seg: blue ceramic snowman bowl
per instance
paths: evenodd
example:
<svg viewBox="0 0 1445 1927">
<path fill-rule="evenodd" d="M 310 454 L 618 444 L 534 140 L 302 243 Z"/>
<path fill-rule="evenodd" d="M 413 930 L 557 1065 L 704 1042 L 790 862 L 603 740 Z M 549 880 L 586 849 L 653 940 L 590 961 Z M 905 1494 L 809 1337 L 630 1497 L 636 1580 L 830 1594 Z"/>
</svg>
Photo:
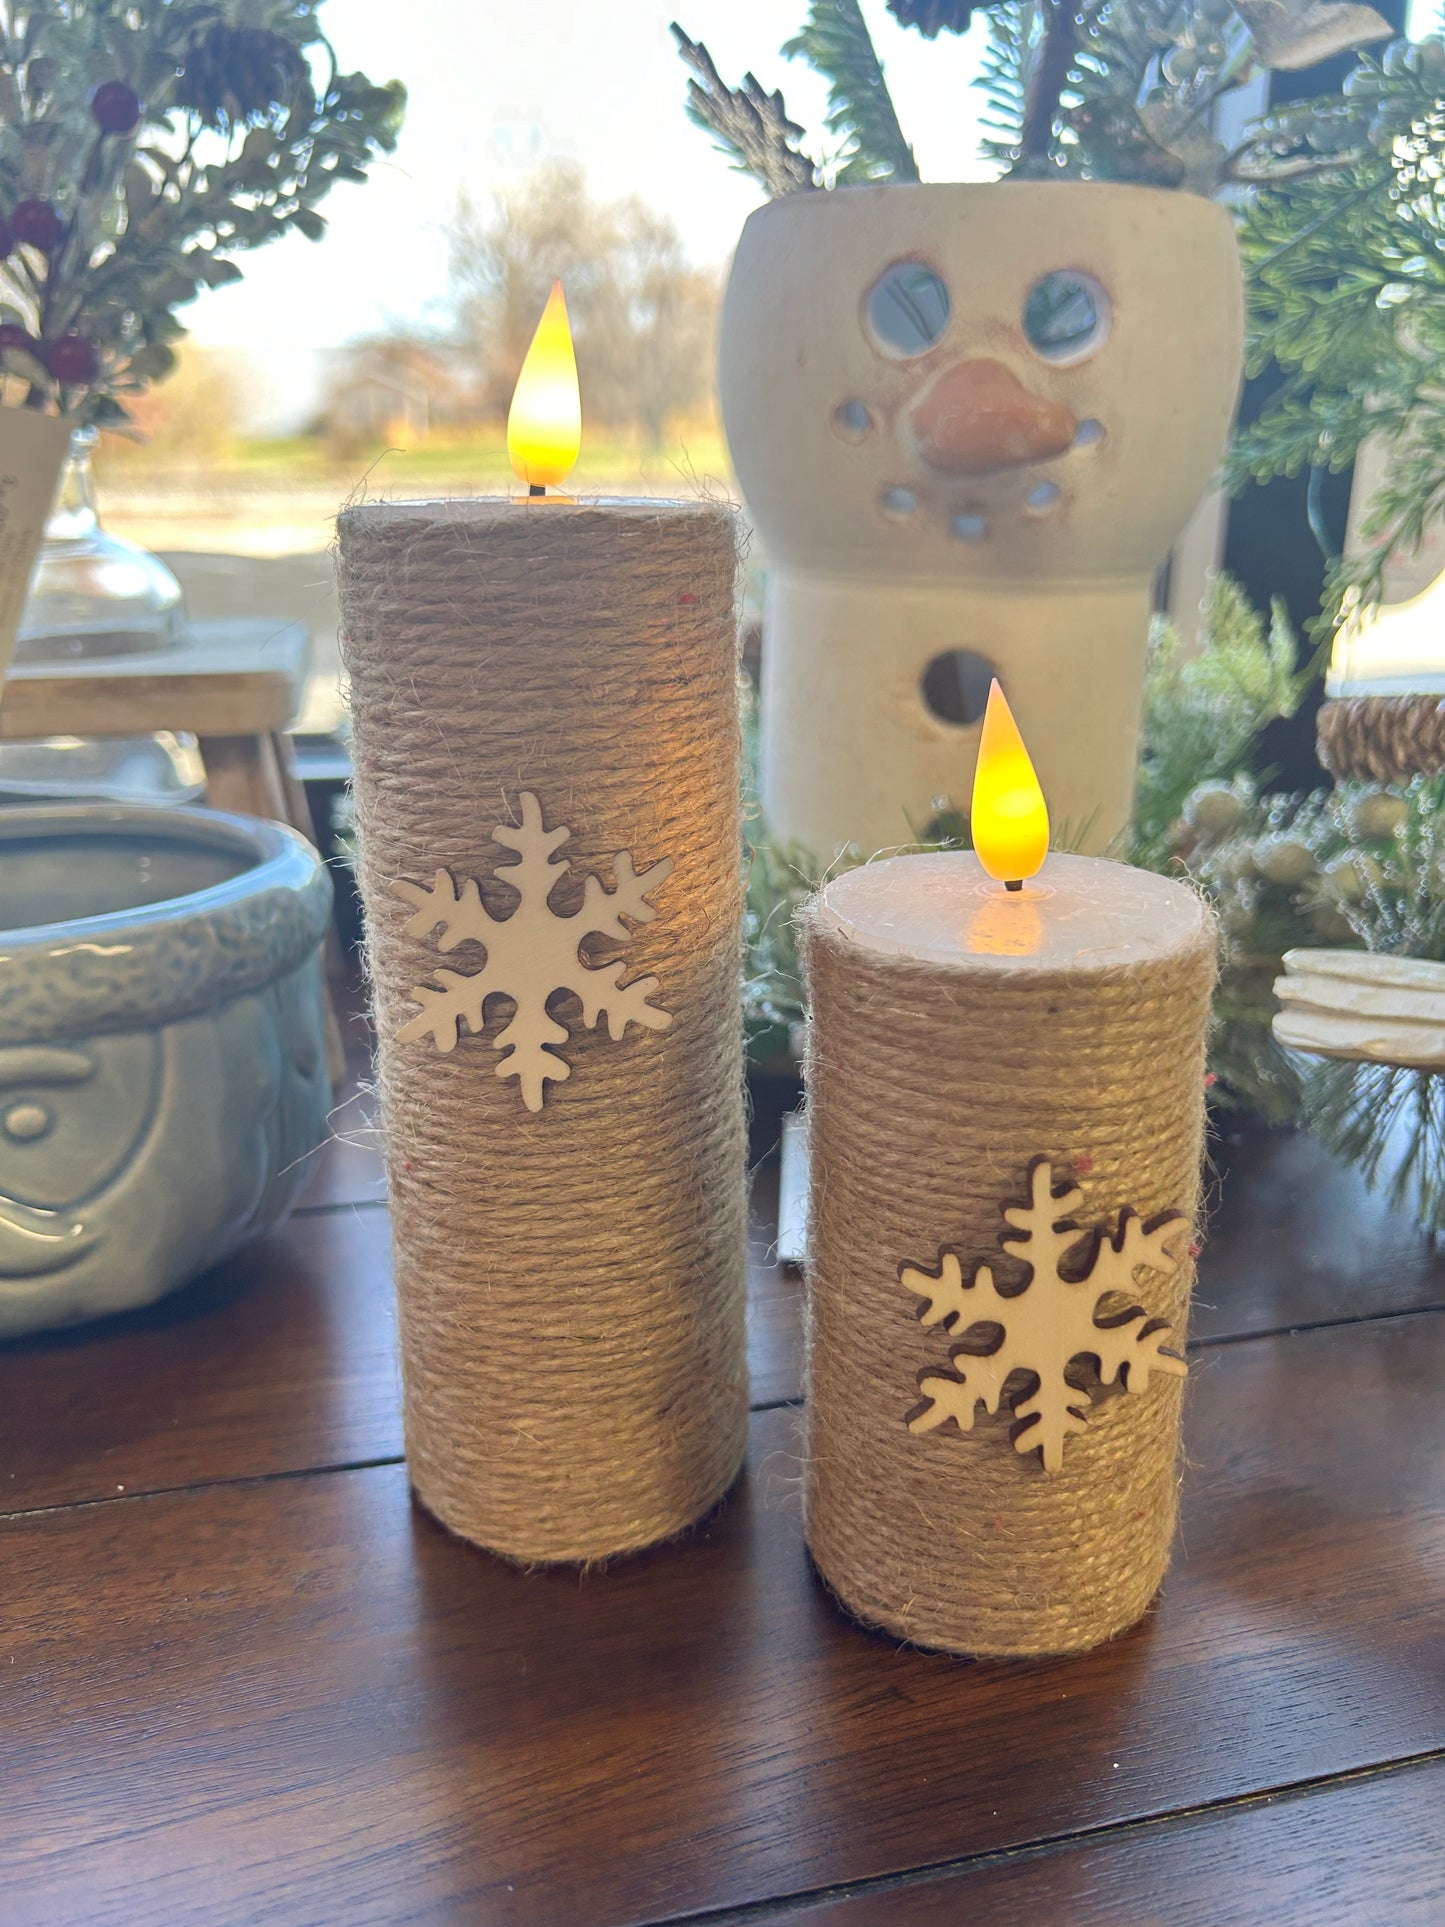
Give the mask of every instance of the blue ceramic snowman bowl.
<svg viewBox="0 0 1445 1927">
<path fill-rule="evenodd" d="M 323 1139 L 330 1102 L 322 950 L 331 908 L 331 882 L 316 851 L 278 823 L 198 810 L 86 806 L 0 810 L 0 1338 L 91 1319 L 154 1302 L 284 1217 L 306 1177 L 305 1158 Z"/>
</svg>

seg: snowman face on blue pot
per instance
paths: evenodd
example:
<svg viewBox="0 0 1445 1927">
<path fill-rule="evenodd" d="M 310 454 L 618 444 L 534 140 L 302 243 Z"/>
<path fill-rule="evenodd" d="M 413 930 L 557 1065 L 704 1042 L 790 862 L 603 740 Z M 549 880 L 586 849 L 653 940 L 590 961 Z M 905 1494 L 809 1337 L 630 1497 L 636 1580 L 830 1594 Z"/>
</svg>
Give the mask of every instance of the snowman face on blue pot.
<svg viewBox="0 0 1445 1927">
<path fill-rule="evenodd" d="M 72 1043 L 21 1045 L 0 1049 L 0 1293 L 14 1281 L 38 1279 L 68 1269 L 97 1248 L 102 1239 L 107 1192 L 142 1155 L 155 1122 L 161 1054 L 156 1033 L 133 1033 Z"/>
<path fill-rule="evenodd" d="M 152 1031 L 124 1032 L 85 1039 L 0 1047 L 0 1336 L 75 1322 L 151 1302 L 216 1261 L 283 1212 L 305 1175 L 304 1158 L 321 1137 L 330 1093 L 321 1046 L 317 971 L 315 960 L 275 986 Z"/>
</svg>

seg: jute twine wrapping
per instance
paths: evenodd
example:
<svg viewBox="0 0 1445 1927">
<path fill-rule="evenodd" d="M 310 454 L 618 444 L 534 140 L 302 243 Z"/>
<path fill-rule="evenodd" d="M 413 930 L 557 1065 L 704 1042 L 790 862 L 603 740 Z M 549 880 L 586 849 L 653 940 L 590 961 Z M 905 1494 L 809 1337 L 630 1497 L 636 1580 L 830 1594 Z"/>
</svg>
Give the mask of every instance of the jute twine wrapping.
<svg viewBox="0 0 1445 1927">
<path fill-rule="evenodd" d="M 453 502 L 354 507 L 340 516 L 339 579 L 355 741 L 355 801 L 393 1222 L 409 1472 L 422 1503 L 458 1534 L 520 1561 L 590 1561 L 667 1538 L 698 1518 L 731 1484 L 742 1460 L 747 1406 L 744 1330 L 745 1166 L 740 1000 L 740 882 L 733 514 L 714 504 L 587 505 Z M 507 854 L 490 840 L 494 825 L 515 821 L 520 791 L 537 794 L 549 829 L 567 825 L 575 891 L 594 872 L 612 887 L 611 854 L 629 850 L 639 870 L 667 856 L 675 869 L 654 897 L 659 914 L 622 946 L 589 945 L 584 955 L 627 960 L 626 981 L 651 973 L 671 1029 L 586 1030 L 564 1005 L 571 1079 L 548 1085 L 543 1111 L 527 1112 L 515 1082 L 498 1079 L 491 1040 L 508 1009 L 443 1055 L 429 1039 L 399 1044 L 413 989 L 441 962 L 469 972 L 480 966 L 474 946 L 447 957 L 403 932 L 412 908 L 391 892 L 396 878 L 429 885 L 438 866 L 482 881 L 487 908 L 501 913 L 516 897 L 487 881 Z"/>
<path fill-rule="evenodd" d="M 1029 1162 L 1048 1155 L 1056 1183 L 1073 1176 L 1085 1195 L 1078 1222 L 1112 1227 L 1122 1206 L 1150 1216 L 1173 1208 L 1194 1221 L 1200 1193 L 1206 1027 L 1216 959 L 1212 919 L 1200 905 L 1181 946 L 1132 966 L 1025 975 L 1001 959 L 961 956 L 950 967 L 887 956 L 825 925 L 815 904 L 804 929 L 813 1014 L 808 1074 L 811 1166 L 806 1523 L 809 1548 L 824 1579 L 857 1617 L 921 1645 L 977 1655 L 1040 1655 L 1085 1649 L 1131 1626 L 1147 1608 L 1165 1574 L 1176 1515 L 1182 1381 L 1156 1376 L 1136 1395 L 1104 1394 L 1052 1477 L 1009 1443 L 1010 1411 L 915 1435 L 906 1426 L 922 1368 L 947 1369 L 949 1338 L 918 1323 L 919 1302 L 897 1279 L 901 1261 L 936 1271 L 940 1245 L 957 1249 L 967 1278 L 985 1260 L 1003 1289 L 1024 1281 L 1022 1266 L 999 1251 L 1001 1205 L 1026 1203 Z M 1184 1340 L 1193 1263 L 1168 1282 L 1142 1280 L 1136 1299 Z"/>
<path fill-rule="evenodd" d="M 1323 766 L 1338 779 L 1354 778 L 1403 785 L 1415 774 L 1434 775 L 1445 769 L 1445 700 L 1436 695 L 1411 694 L 1396 697 L 1366 696 L 1339 699 L 1322 705 L 1317 718 L 1317 750 Z"/>
</svg>

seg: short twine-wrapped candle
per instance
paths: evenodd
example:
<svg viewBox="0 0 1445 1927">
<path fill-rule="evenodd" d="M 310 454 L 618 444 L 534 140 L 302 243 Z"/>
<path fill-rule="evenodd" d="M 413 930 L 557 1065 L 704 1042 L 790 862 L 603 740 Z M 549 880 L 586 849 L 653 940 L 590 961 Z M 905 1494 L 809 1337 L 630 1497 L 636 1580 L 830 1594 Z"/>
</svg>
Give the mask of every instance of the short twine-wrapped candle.
<svg viewBox="0 0 1445 1927">
<path fill-rule="evenodd" d="M 844 1605 L 863 1620 L 921 1645 L 980 1655 L 1033 1655 L 1086 1649 L 1135 1623 L 1153 1598 L 1167 1567 L 1177 1496 L 1182 1363 L 1166 1357 L 1145 1374 L 1150 1342 L 1183 1351 L 1200 1183 L 1206 1034 L 1216 946 L 1209 910 L 1184 886 L 1116 864 L 1055 855 L 1018 896 L 987 879 L 971 853 L 891 859 L 836 878 L 809 909 L 804 930 L 812 1012 L 808 1074 L 811 1169 L 806 1527 L 814 1563 Z M 1075 1187 L 1069 1217 L 1081 1227 L 1114 1232 L 1121 1213 L 1138 1213 L 1131 1237 L 1168 1212 L 1177 1268 L 1125 1274 L 1125 1296 L 1146 1314 L 1097 1344 L 1138 1344 L 1126 1381 L 1077 1392 L 1086 1423 L 1062 1441 L 1061 1464 L 1047 1472 L 1018 1415 L 1029 1380 L 1005 1387 L 997 1414 L 969 1409 L 985 1358 L 961 1408 L 972 1429 L 939 1418 L 971 1359 L 953 1355 L 974 1314 L 998 1327 L 1052 1282 L 1036 1272 L 1019 1299 L 999 1303 L 1029 1277 L 1024 1263 L 1000 1251 L 1000 1235 L 1017 1238 L 1033 1182 Z M 929 1322 L 928 1290 L 946 1291 L 945 1249 L 958 1257 L 955 1327 Z M 1000 1298 L 976 1272 L 989 1266 Z"/>
<path fill-rule="evenodd" d="M 551 500 L 362 506 L 340 516 L 340 587 L 355 744 L 355 802 L 395 1248 L 408 1464 L 420 1500 L 455 1532 L 520 1561 L 591 1561 L 664 1539 L 690 1524 L 726 1491 L 742 1462 L 747 1407 L 744 1344 L 745 1146 L 741 1074 L 739 809 L 733 513 L 713 504 L 574 504 Z M 469 992 L 446 971 L 507 983 L 507 918 L 522 910 L 542 945 L 570 944 L 554 985 L 536 957 L 512 965 L 524 996 L 487 1001 L 482 1035 L 459 1011 Z M 514 1053 L 496 1040 L 512 1013 Z"/>
</svg>

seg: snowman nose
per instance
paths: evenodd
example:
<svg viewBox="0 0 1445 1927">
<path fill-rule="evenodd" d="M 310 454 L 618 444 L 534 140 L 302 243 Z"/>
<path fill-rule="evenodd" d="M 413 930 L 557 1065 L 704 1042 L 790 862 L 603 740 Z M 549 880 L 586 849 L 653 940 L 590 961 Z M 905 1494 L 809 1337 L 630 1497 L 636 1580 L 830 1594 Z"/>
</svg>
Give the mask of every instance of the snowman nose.
<svg viewBox="0 0 1445 1927">
<path fill-rule="evenodd" d="M 1064 453 L 1071 445 L 1077 430 L 1076 418 L 1067 407 L 1031 393 L 1003 363 L 986 357 L 959 362 L 942 372 L 915 402 L 907 418 L 918 449 L 930 466 L 953 473 L 980 474 L 1038 461 Z"/>
</svg>

